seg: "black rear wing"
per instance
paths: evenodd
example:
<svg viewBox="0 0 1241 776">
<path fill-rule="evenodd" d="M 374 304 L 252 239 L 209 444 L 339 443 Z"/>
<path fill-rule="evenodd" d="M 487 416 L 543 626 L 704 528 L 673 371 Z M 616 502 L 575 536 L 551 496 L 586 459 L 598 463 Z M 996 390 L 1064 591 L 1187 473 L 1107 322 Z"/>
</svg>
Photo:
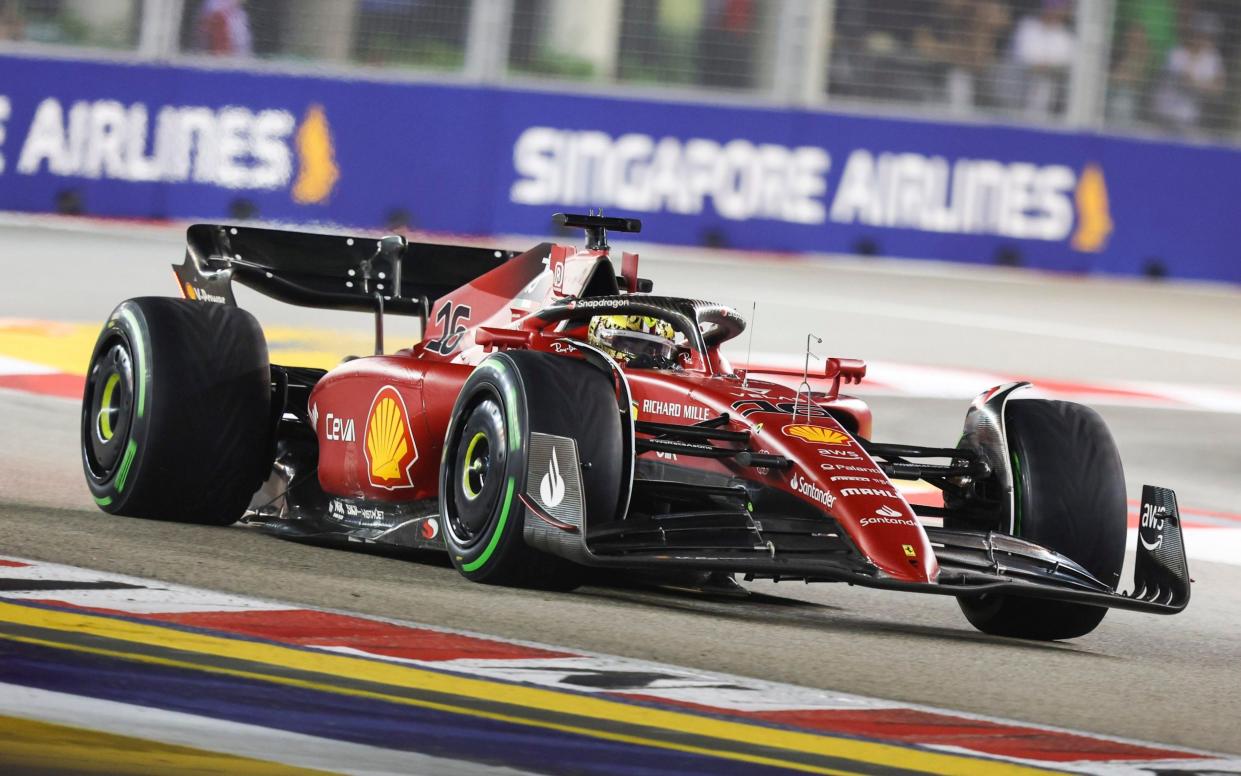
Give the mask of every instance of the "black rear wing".
<svg viewBox="0 0 1241 776">
<path fill-rule="evenodd" d="M 211 224 L 195 224 L 188 228 L 185 263 L 173 267 L 186 298 L 236 305 L 231 285 L 234 280 L 276 299 L 294 305 L 326 309 L 420 316 L 425 320 L 430 302 L 510 260 L 519 252 L 485 248 L 410 242 L 395 234 L 381 238 L 333 235 Z"/>
</svg>

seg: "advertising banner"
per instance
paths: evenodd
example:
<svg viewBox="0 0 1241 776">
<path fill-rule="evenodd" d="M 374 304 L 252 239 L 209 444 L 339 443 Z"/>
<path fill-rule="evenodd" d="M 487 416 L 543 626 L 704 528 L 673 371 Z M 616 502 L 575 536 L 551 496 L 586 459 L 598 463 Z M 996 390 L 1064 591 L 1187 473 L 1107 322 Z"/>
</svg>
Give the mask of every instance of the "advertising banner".
<svg viewBox="0 0 1241 776">
<path fill-rule="evenodd" d="M 1101 135 L 855 116 L 813 111 L 683 103 L 460 85 L 360 81 L 235 70 L 0 57 L 0 210 L 77 212 L 103 216 L 221 220 L 242 217 L 376 229 L 395 222 L 437 232 L 546 234 L 553 211 L 595 209 L 643 218 L 646 240 L 763 250 L 842 252 L 1025 266 L 1075 272 L 1150 273 L 1241 282 L 1241 220 L 1229 214 L 1241 180 L 1241 152 L 1233 149 L 1124 139 Z"/>
</svg>

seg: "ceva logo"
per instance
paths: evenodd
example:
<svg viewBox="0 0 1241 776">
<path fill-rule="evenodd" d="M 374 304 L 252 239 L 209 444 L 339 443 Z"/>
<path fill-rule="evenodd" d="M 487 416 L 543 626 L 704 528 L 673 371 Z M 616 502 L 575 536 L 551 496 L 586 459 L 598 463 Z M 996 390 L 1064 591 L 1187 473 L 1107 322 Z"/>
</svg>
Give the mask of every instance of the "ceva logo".
<svg viewBox="0 0 1241 776">
<path fill-rule="evenodd" d="M 9 99 L 0 95 L 0 149 L 21 138 L 13 173 L 30 176 L 48 174 L 55 176 L 145 182 L 208 184 L 236 190 L 277 190 L 289 187 L 291 199 L 300 204 L 325 204 L 340 177 L 332 131 L 324 108 L 314 103 L 307 108 L 299 124 L 293 113 L 282 109 L 253 110 L 239 106 L 216 108 L 192 105 L 153 105 L 139 101 L 127 105 L 108 99 L 75 101 L 66 105 L 54 96 L 40 101 L 27 128 L 15 127 L 9 122 L 13 108 Z M 0 155 L 0 173 L 6 172 L 4 157 Z"/>
</svg>

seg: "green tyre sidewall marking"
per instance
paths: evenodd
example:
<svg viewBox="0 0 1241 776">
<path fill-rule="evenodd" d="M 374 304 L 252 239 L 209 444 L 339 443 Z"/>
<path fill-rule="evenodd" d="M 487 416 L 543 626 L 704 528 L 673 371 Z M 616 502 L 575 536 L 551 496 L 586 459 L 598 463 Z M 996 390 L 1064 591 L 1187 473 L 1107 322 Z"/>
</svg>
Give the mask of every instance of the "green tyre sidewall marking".
<svg viewBox="0 0 1241 776">
<path fill-rule="evenodd" d="M 128 333 L 131 343 L 131 349 L 137 361 L 137 367 L 135 371 L 135 377 L 138 384 L 137 417 L 142 419 L 145 414 L 145 402 L 147 390 L 147 357 L 145 340 L 136 317 L 129 307 L 122 307 L 120 314 L 130 325 Z"/>
<path fill-rule="evenodd" d="M 468 441 L 459 438 L 468 408 L 478 393 L 480 383 L 485 383 L 501 397 L 505 416 L 505 430 L 509 437 L 505 489 L 499 513 L 491 523 L 485 536 L 467 548 L 455 546 L 450 529 L 445 529 L 445 542 L 454 563 L 463 574 L 483 582 L 490 574 L 498 558 L 508 556 L 514 542 L 524 543 L 521 528 L 524 510 L 517 497 L 525 483 L 526 458 L 524 447 L 525 405 L 521 400 L 520 375 L 504 354 L 495 354 L 479 364 L 469 378 L 454 406 L 452 426 L 445 439 L 441 478 L 441 521 L 448 527 L 448 484 L 453 482 L 454 473 L 448 470 L 457 446 Z"/>
<path fill-rule="evenodd" d="M 109 338 L 119 336 L 127 348 L 133 361 L 134 386 L 135 392 L 133 414 L 128 427 L 129 437 L 122 457 L 108 480 L 101 481 L 88 477 L 88 487 L 96 504 L 101 508 L 111 511 L 123 510 L 128 500 L 125 496 L 125 490 L 143 447 L 142 441 L 145 437 L 145 424 L 150 375 L 148 369 L 150 357 L 147 347 L 148 338 L 144 334 L 140 317 L 128 300 L 117 307 L 103 327 L 92 354 L 92 365 L 106 350 L 102 347 Z M 90 421 L 92 429 L 99 421 L 93 417 Z M 90 408 L 84 407 L 83 412 L 89 412 Z"/>
<path fill-rule="evenodd" d="M 505 495 L 500 514 L 488 543 L 481 554 L 474 560 L 461 566 L 464 572 L 472 572 L 482 568 L 489 560 L 497 547 L 504 532 L 509 516 L 515 483 L 515 478 L 510 476 L 507 481 Z"/>
</svg>

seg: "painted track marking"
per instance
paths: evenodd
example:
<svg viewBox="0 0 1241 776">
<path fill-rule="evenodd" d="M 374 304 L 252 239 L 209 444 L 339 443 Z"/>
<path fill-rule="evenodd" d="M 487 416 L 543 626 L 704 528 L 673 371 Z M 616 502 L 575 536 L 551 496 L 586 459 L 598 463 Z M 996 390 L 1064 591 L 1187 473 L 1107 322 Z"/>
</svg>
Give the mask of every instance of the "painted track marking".
<svg viewBox="0 0 1241 776">
<path fill-rule="evenodd" d="M 181 628 L 170 629 L 136 621 L 39 608 L 13 607 L 38 620 L 22 627 L 53 623 L 50 641 L 62 642 L 71 631 L 80 641 L 95 628 L 105 627 L 109 642 L 133 659 L 134 650 L 155 658 L 175 649 L 174 659 L 251 661 L 255 657 L 277 658 L 276 662 L 257 661 L 258 674 L 288 673 L 310 668 L 313 683 L 356 675 L 355 664 L 369 672 L 408 671 L 406 685 L 380 684 L 379 693 L 433 692 L 446 688 L 449 706 L 469 701 L 469 690 L 478 689 L 504 703 L 516 702 L 524 713 L 574 714 L 589 727 L 614 718 L 618 707 L 624 711 L 621 724 L 667 723 L 688 734 L 735 738 L 736 726 L 759 737 L 741 740 L 744 746 L 797 743 L 815 732 L 828 735 L 829 745 L 898 747 L 898 751 L 923 753 L 936 751 L 997 757 L 1014 763 L 1098 774 L 1137 769 L 1158 760 L 1165 771 L 1204 763 L 1215 755 L 939 710 L 684 669 L 628 659 L 567 653 L 555 648 L 318 610 L 292 610 L 258 600 L 250 613 L 233 602 L 225 612 L 194 612 L 177 600 L 179 595 L 196 595 L 203 606 L 219 595 L 180 586 L 63 566 L 13 559 L 0 562 L 0 578 L 11 577 L 0 596 L 60 597 L 52 588 L 58 576 L 68 587 L 80 589 L 82 581 L 111 582 L 92 591 L 94 605 L 110 603 L 114 614 L 181 623 Z M 136 604 L 143 612 L 124 612 L 135 584 L 163 590 L 168 611 L 161 614 L 153 598 Z M 648 677 L 643 685 L 626 689 L 597 683 L 573 684 L 576 676 Z M 238 630 L 243 637 L 293 641 L 306 647 L 229 639 L 224 634 L 183 630 L 190 623 L 202 628 Z M 350 621 L 372 628 L 374 639 L 359 638 L 344 646 L 330 638 L 347 636 Z M 405 628 L 409 640 L 400 655 L 384 654 L 383 644 L 391 644 L 396 632 L 387 628 Z M 464 638 L 460 657 L 450 657 L 444 650 L 453 637 Z M 488 659 L 478 654 L 503 655 L 506 647 L 528 657 Z M 528 696 L 565 705 L 519 706 Z M 481 653 L 468 640 L 490 641 L 498 647 Z M 19 591 L 23 579 L 42 583 L 39 590 Z M 428 640 L 424 659 L 417 658 L 419 641 Z M 0 616 L 12 616 L 8 605 L 0 604 Z M 900 749 L 900 743 L 922 745 L 922 749 Z M 994 773 L 997 763 L 984 761 Z M 587 716 L 577 715 L 583 703 Z"/>
</svg>

